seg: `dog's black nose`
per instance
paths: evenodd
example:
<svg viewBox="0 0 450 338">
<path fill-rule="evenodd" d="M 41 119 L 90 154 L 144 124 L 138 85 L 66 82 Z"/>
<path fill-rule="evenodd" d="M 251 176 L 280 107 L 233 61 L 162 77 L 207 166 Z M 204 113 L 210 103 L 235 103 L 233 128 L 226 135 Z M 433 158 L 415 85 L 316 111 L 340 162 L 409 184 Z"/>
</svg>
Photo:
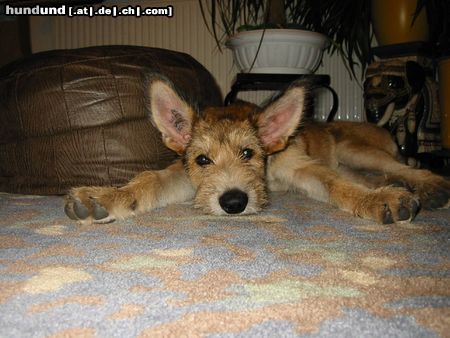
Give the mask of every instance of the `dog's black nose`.
<svg viewBox="0 0 450 338">
<path fill-rule="evenodd" d="M 219 197 L 219 203 L 222 208 L 226 213 L 231 214 L 236 214 L 240 213 L 244 211 L 247 205 L 248 201 L 248 195 L 244 192 L 238 189 L 231 189 Z"/>
</svg>

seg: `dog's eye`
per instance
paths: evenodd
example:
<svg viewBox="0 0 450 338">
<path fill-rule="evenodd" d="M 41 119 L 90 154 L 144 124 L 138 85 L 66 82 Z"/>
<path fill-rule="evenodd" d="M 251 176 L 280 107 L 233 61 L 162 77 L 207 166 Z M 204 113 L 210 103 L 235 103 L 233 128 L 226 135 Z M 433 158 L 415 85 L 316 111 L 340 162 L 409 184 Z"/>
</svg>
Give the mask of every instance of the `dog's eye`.
<svg viewBox="0 0 450 338">
<path fill-rule="evenodd" d="M 210 164 L 211 164 L 212 161 L 207 157 L 204 155 L 198 155 L 195 160 L 198 165 L 200 166 L 204 166 Z"/>
<path fill-rule="evenodd" d="M 243 149 L 242 153 L 242 157 L 246 160 L 248 160 L 252 158 L 254 154 L 254 151 L 253 150 L 249 148 L 244 148 L 246 149 Z"/>
</svg>

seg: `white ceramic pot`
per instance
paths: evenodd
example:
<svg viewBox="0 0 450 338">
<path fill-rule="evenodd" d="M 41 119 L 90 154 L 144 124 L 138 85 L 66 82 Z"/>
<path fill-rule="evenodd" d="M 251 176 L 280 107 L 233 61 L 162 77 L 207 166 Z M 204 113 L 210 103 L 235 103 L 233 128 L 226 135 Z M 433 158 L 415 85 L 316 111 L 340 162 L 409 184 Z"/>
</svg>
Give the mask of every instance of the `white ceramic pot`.
<svg viewBox="0 0 450 338">
<path fill-rule="evenodd" d="M 324 49 L 328 46 L 329 42 L 328 38 L 322 34 L 310 31 L 291 29 L 266 29 L 264 33 L 263 40 L 254 65 L 251 67 L 258 49 L 263 32 L 263 30 L 256 30 L 241 32 L 233 36 L 226 42 L 226 46 L 232 50 L 235 62 L 242 72 L 258 73 L 307 74 L 314 72 L 319 65 L 321 61 Z"/>
</svg>

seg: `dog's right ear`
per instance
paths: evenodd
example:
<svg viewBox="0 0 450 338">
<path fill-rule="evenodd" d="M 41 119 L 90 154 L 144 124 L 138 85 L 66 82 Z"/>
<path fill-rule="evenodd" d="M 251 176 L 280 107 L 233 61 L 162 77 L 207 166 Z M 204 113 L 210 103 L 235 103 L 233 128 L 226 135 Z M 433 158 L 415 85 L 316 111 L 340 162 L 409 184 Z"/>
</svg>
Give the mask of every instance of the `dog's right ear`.
<svg viewBox="0 0 450 338">
<path fill-rule="evenodd" d="M 192 126 L 194 115 L 193 108 L 180 97 L 171 86 L 162 80 L 155 80 L 150 84 L 149 93 L 150 107 L 154 123 L 162 134 L 163 141 L 166 146 L 179 154 L 183 154 L 191 137 Z"/>
<path fill-rule="evenodd" d="M 303 86 L 294 86 L 286 91 L 280 98 L 269 105 L 258 117 L 257 122 L 259 135 L 267 154 L 270 154 L 282 150 L 287 146 L 289 137 L 293 135 L 299 125 L 305 109 L 306 93 L 307 89 Z"/>
</svg>

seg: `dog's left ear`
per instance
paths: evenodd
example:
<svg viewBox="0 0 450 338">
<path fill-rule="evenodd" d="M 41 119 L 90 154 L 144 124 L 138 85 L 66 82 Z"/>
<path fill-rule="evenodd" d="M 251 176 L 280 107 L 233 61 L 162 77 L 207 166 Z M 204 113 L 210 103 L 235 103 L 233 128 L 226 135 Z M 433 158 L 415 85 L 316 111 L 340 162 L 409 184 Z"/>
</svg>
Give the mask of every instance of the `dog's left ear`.
<svg viewBox="0 0 450 338">
<path fill-rule="evenodd" d="M 282 150 L 287 146 L 288 138 L 295 132 L 298 127 L 304 112 L 305 105 L 306 87 L 292 87 L 286 91 L 286 93 L 267 107 L 264 110 L 259 116 L 257 120 L 257 124 L 260 138 L 264 146 L 267 153 L 270 154 Z"/>
<path fill-rule="evenodd" d="M 151 83 L 149 90 L 150 107 L 154 123 L 162 134 L 162 139 L 166 146 L 179 154 L 183 154 L 190 139 L 194 115 L 195 114 L 193 108 L 181 98 L 169 84 L 161 80 L 156 80 Z"/>
</svg>

